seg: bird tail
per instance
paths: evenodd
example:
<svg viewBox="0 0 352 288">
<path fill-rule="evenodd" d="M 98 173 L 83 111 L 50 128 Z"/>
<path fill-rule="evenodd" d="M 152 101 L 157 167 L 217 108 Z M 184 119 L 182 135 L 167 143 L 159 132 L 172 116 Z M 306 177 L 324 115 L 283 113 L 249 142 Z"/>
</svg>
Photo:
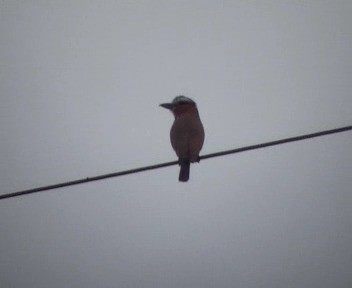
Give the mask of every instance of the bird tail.
<svg viewBox="0 0 352 288">
<path fill-rule="evenodd" d="M 190 166 L 190 161 L 185 159 L 179 159 L 180 166 L 179 181 L 183 182 L 187 182 L 189 180 Z"/>
</svg>

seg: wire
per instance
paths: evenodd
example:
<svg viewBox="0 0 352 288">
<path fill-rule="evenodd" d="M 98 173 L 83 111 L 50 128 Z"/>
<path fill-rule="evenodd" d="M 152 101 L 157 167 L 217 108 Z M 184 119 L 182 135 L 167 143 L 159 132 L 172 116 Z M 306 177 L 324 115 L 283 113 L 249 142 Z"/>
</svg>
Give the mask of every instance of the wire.
<svg viewBox="0 0 352 288">
<path fill-rule="evenodd" d="M 323 136 L 331 134 L 339 133 L 347 131 L 352 130 L 352 126 L 347 126 L 345 127 L 337 128 L 335 129 L 322 131 L 314 133 L 297 136 L 274 141 L 270 142 L 267 142 L 250 146 L 219 152 L 215 153 L 213 153 L 201 156 L 200 159 L 206 159 L 214 157 L 222 156 L 230 154 L 238 153 L 250 150 L 253 150 L 267 147 L 272 146 L 283 144 L 291 142 L 299 141 L 307 139 L 312 138 Z"/>
<path fill-rule="evenodd" d="M 24 195 L 70 186 L 101 180 L 109 178 L 132 174 L 149 170 L 157 169 L 178 164 L 178 161 L 170 161 L 172 162 L 167 162 L 143 167 L 107 174 L 75 180 L 52 185 L 44 186 L 26 190 L 0 195 L 0 199 L 4 199 Z M 352 126 L 345 126 L 347 127 L 336 128 L 338 129 L 327 130 L 309 134 L 302 135 L 294 137 L 286 138 L 279 140 L 252 145 L 230 150 L 223 151 L 200 156 L 200 160 L 201 160 L 238 153 L 246 151 L 258 149 L 282 144 L 292 142 L 323 136 L 331 134 L 339 133 L 347 131 L 352 130 Z"/>
</svg>

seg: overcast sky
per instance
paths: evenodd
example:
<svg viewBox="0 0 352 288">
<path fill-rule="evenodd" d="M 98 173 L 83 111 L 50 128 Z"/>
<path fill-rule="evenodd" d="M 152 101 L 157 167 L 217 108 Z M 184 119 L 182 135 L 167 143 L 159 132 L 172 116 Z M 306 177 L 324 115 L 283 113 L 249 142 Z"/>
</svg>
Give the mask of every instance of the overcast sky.
<svg viewBox="0 0 352 288">
<path fill-rule="evenodd" d="M 344 1 L 180 1 L 173 0 L 125 1 L 36 1 L 0 0 L 0 194 L 164 162 L 177 160 L 169 141 L 169 132 L 173 119 L 171 113 L 157 106 L 181 94 L 196 100 L 205 129 L 206 139 L 201 155 L 352 124 L 352 1 Z M 190 182 L 179 183 L 177 166 L 24 196 L 0 201 L 0 288 L 124 287 L 211 287 L 228 288 L 233 287 L 352 288 L 352 132 L 344 133 L 258 150 L 205 160 L 191 166 Z"/>
</svg>

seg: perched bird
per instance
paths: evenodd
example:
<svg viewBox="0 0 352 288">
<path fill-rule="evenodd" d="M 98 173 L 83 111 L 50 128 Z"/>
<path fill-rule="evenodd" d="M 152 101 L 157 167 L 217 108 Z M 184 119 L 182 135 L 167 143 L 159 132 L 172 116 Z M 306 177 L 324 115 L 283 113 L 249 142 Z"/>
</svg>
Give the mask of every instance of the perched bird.
<svg viewBox="0 0 352 288">
<path fill-rule="evenodd" d="M 162 107 L 168 109 L 173 113 L 175 119 L 170 132 L 170 138 L 172 146 L 176 153 L 179 159 L 180 170 L 179 181 L 184 182 L 189 181 L 190 163 L 199 162 L 199 153 L 203 145 L 204 139 L 204 129 L 200 119 L 196 104 L 192 99 L 184 96 L 178 96 L 170 103 L 164 103 L 159 105 Z"/>
</svg>

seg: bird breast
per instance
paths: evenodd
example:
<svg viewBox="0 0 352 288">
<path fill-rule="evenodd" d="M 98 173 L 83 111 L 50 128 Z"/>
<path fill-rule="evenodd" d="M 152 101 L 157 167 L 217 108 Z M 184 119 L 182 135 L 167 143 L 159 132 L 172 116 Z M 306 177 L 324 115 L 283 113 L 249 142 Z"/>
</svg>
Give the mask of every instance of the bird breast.
<svg viewBox="0 0 352 288">
<path fill-rule="evenodd" d="M 187 159 L 193 162 L 197 161 L 201 149 L 203 145 L 204 139 L 204 130 L 198 114 L 194 114 L 192 115 L 188 114 L 181 117 L 176 118 L 172 126 L 170 133 L 171 142 L 172 146 L 176 153 L 178 157 L 183 159 Z"/>
</svg>

